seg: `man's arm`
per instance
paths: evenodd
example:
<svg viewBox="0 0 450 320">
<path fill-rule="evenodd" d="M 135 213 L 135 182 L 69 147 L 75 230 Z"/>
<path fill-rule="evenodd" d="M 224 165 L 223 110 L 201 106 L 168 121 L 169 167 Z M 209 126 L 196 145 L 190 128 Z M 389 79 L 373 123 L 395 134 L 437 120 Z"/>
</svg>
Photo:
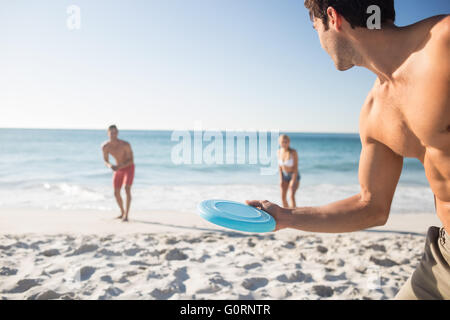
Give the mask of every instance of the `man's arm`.
<svg viewBox="0 0 450 320">
<path fill-rule="evenodd" d="M 297 181 L 298 171 L 298 155 L 296 151 L 293 151 L 293 158 L 294 162 L 293 166 L 295 171 L 294 172 L 292 176 L 291 180 L 289 184 L 290 187 L 292 188 Z"/>
<path fill-rule="evenodd" d="M 397 155 L 386 146 L 376 141 L 368 139 L 363 139 L 359 171 L 359 177 L 361 188 L 361 193 L 350 198 L 320 207 L 310 207 L 290 209 L 283 209 L 267 201 L 248 201 L 247 203 L 266 211 L 275 217 L 277 224 L 276 230 L 291 228 L 312 232 L 336 233 L 353 232 L 385 224 L 388 218 L 392 200 L 401 172 L 403 164 L 403 158 Z"/>
<path fill-rule="evenodd" d="M 109 162 L 109 153 L 107 149 L 107 145 L 105 144 L 102 145 L 102 150 L 103 154 L 104 162 L 107 167 L 112 169 L 113 165 Z"/>
</svg>

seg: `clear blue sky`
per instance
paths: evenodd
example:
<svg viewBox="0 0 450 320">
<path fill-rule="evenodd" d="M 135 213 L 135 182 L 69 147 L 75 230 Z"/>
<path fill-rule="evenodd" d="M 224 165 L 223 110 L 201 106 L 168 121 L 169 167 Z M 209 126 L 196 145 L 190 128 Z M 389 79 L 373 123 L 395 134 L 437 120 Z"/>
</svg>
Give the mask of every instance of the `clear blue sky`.
<svg viewBox="0 0 450 320">
<path fill-rule="evenodd" d="M 278 129 L 284 131 L 317 132 L 357 132 L 360 107 L 375 78 L 369 71 L 358 67 L 346 72 L 336 71 L 328 55 L 323 51 L 301 0 L 70 0 L 47 0 L 33 1 L 16 0 L 3 2 L 0 12 L 0 127 L 77 128 L 104 128 L 113 122 L 123 129 L 180 129 L 191 128 L 200 120 L 204 128 L 225 129 Z M 450 0 L 396 0 L 397 25 L 406 25 L 430 16 L 450 12 Z M 81 30 L 69 30 L 66 25 L 68 15 L 66 11 L 69 5 L 77 5 L 81 10 Z"/>
</svg>

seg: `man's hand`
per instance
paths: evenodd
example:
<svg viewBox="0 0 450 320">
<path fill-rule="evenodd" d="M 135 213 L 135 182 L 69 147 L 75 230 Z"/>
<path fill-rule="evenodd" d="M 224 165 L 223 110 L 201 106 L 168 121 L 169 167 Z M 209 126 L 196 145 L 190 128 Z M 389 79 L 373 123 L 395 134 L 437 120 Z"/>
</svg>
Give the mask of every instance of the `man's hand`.
<svg viewBox="0 0 450 320">
<path fill-rule="evenodd" d="M 261 201 L 257 200 L 250 200 L 252 201 L 247 200 L 246 203 L 251 206 L 255 207 L 264 211 L 268 213 L 275 219 L 276 223 L 276 227 L 274 231 L 278 231 L 289 227 L 289 217 L 292 215 L 289 209 L 282 208 L 279 206 L 266 200 Z"/>
<path fill-rule="evenodd" d="M 116 165 L 111 165 L 110 168 L 114 171 L 116 171 L 120 168 Z"/>
</svg>

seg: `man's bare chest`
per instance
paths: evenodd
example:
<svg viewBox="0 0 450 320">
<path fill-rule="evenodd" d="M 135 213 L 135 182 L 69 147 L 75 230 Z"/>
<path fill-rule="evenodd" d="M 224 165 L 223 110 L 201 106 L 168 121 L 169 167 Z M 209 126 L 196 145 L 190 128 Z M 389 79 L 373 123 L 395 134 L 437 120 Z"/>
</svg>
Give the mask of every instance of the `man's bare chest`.
<svg viewBox="0 0 450 320">
<path fill-rule="evenodd" d="M 385 145 L 398 154 L 405 157 L 412 157 L 423 160 L 427 149 L 440 150 L 448 149 L 449 144 L 450 112 L 450 101 L 448 91 L 448 77 L 441 75 L 437 75 L 434 69 L 430 68 L 428 63 L 423 63 L 427 57 L 424 52 L 413 55 L 395 74 L 392 81 L 381 82 L 377 81 L 366 104 L 367 110 L 367 122 L 369 126 L 369 135 Z"/>
<path fill-rule="evenodd" d="M 427 130 L 426 117 L 422 116 L 424 107 L 423 102 L 414 98 L 414 94 L 411 93 L 412 88 L 404 87 L 397 87 L 395 91 L 391 89 L 384 92 L 378 92 L 372 101 L 371 110 L 369 116 L 370 134 L 373 138 L 387 146 L 396 153 L 401 156 L 422 159 L 426 150 L 426 146 L 431 134 L 430 130 Z"/>
<path fill-rule="evenodd" d="M 115 147 L 110 147 L 108 148 L 108 152 L 117 160 L 121 160 L 126 156 L 126 152 L 124 147 L 120 146 L 113 146 Z"/>
</svg>

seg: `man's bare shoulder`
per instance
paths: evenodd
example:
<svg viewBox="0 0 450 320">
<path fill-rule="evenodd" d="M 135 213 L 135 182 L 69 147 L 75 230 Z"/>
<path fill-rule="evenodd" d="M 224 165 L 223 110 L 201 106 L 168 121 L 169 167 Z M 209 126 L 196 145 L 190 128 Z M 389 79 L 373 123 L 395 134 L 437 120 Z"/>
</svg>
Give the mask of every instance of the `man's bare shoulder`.
<svg viewBox="0 0 450 320">
<path fill-rule="evenodd" d="M 431 27 L 430 32 L 434 35 L 441 37 L 444 37 L 441 39 L 448 41 L 450 40 L 450 15 L 438 15 L 440 16 L 435 16 L 430 18 L 426 20 L 425 21 L 429 23 Z"/>
<path fill-rule="evenodd" d="M 428 46 L 428 50 L 431 56 L 432 60 L 442 68 L 443 64 L 447 66 L 447 73 L 449 70 L 449 65 L 448 58 L 450 54 L 450 15 L 446 15 L 448 16 L 441 17 L 434 23 L 430 30 L 430 40 Z"/>
<path fill-rule="evenodd" d="M 374 143 L 379 144 L 386 146 L 384 142 L 380 140 L 380 130 L 382 130 L 379 122 L 380 116 L 380 109 L 377 109 L 376 104 L 378 87 L 380 84 L 379 79 L 376 79 L 374 84 L 372 88 L 369 92 L 365 101 L 361 109 L 359 123 L 359 131 L 361 142 L 364 146 L 365 145 Z"/>
<path fill-rule="evenodd" d="M 414 34 L 424 34 L 424 39 L 420 46 L 420 49 L 424 49 L 431 55 L 432 61 L 437 61 L 435 62 L 442 63 L 446 61 L 439 61 L 441 57 L 446 59 L 444 60 L 448 60 L 448 56 L 450 47 L 450 15 L 440 15 L 438 16 L 434 16 L 424 20 L 420 21 L 415 24 L 410 26 L 414 30 Z"/>
<path fill-rule="evenodd" d="M 366 141 L 370 136 L 371 131 L 370 120 L 370 115 L 373 113 L 373 109 L 375 97 L 375 87 L 377 86 L 378 80 L 377 78 L 372 88 L 369 92 L 363 105 L 361 109 L 359 123 L 359 129 L 362 142 Z"/>
<path fill-rule="evenodd" d="M 427 18 L 417 22 L 407 27 L 412 28 L 414 28 L 414 30 L 419 29 L 424 29 L 424 30 L 432 32 L 436 32 L 449 27 L 449 23 L 450 15 L 446 14 L 441 14 L 443 15 L 438 15 Z"/>
<path fill-rule="evenodd" d="M 119 140 L 119 145 L 120 149 L 131 150 L 131 144 L 128 142 L 124 140 Z"/>
<path fill-rule="evenodd" d="M 448 136 L 448 129 L 450 125 L 450 116 L 448 86 L 450 79 L 450 15 L 436 17 L 430 29 L 430 39 L 425 48 L 425 55 L 427 62 L 423 64 L 423 69 L 417 69 L 425 88 L 424 92 L 424 96 L 427 100 L 427 106 L 428 110 L 426 119 L 429 121 L 429 127 L 434 128 L 433 133 L 444 133 Z"/>
<path fill-rule="evenodd" d="M 127 147 L 132 145 L 128 142 L 124 140 L 120 140 L 121 145 L 126 146 Z"/>
<path fill-rule="evenodd" d="M 109 142 L 110 141 L 106 141 L 102 143 L 101 148 L 104 150 L 108 149 L 109 145 L 110 145 Z"/>
</svg>

